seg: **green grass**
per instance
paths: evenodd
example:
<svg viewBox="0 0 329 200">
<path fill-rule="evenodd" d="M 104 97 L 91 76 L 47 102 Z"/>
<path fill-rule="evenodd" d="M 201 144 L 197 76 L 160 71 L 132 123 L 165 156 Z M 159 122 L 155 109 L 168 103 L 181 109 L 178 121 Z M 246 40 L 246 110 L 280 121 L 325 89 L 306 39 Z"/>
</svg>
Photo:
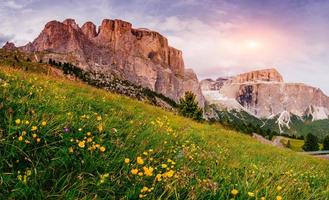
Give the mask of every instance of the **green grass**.
<svg viewBox="0 0 329 200">
<path fill-rule="evenodd" d="M 267 199 L 276 199 L 278 195 L 286 199 L 329 199 L 329 162 L 305 155 L 301 155 L 289 150 L 280 149 L 262 144 L 248 136 L 224 128 L 217 124 L 198 123 L 150 105 L 104 91 L 84 84 L 50 76 L 43 73 L 32 73 L 0 66 L 0 199 L 138 199 L 140 194 L 145 199 L 259 199 L 263 196 Z M 147 174 L 142 176 L 132 174 L 132 168 Z M 230 192 L 235 188 L 239 193 L 234 197 Z M 136 158 L 141 157 L 144 163 L 138 164 Z M 130 158 L 129 164 L 124 162 L 125 158 Z M 151 189 L 141 192 L 144 186 Z M 278 191 L 278 186 L 283 188 Z M 152 166 L 153 172 L 149 171 Z"/>
<path fill-rule="evenodd" d="M 304 140 L 294 139 L 288 138 L 284 138 L 283 140 L 282 138 L 280 142 L 285 146 L 286 146 L 289 139 L 290 143 L 290 147 L 289 148 L 294 151 L 298 152 L 302 152 L 303 151 L 302 147 L 304 144 Z"/>
<path fill-rule="evenodd" d="M 289 138 L 285 138 L 283 137 L 280 142 L 285 146 L 286 146 L 289 139 L 290 143 L 290 147 L 289 148 L 294 151 L 299 152 L 303 152 L 304 150 L 302 148 L 304 144 L 304 140 L 296 139 Z M 323 147 L 323 145 L 321 144 L 319 144 L 320 151 Z"/>
</svg>

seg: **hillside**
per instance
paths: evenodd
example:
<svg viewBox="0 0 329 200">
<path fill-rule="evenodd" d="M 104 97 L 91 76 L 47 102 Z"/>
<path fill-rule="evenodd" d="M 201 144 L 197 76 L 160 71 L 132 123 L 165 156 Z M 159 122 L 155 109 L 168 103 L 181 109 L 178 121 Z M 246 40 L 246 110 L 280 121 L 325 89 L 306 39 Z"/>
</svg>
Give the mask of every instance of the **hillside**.
<svg viewBox="0 0 329 200">
<path fill-rule="evenodd" d="M 0 199 L 135 199 L 139 198 L 152 199 L 231 199 L 251 199 L 264 197 L 268 199 L 327 199 L 329 195 L 329 165 L 328 161 L 297 154 L 291 151 L 280 149 L 262 144 L 248 136 L 224 128 L 217 124 L 198 123 L 145 103 L 97 89 L 82 83 L 54 76 L 46 70 L 31 72 L 0 65 Z"/>
</svg>

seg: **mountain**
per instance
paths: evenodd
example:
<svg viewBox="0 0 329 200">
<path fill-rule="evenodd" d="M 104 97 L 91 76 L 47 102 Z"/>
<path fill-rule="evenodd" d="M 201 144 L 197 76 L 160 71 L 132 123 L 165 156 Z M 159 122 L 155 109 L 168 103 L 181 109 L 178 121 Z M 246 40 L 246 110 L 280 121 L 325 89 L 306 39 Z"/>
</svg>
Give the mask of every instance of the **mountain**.
<svg viewBox="0 0 329 200">
<path fill-rule="evenodd" d="M 284 132 L 289 131 L 292 121 L 300 120 L 302 125 L 305 122 L 309 123 L 320 120 L 327 120 L 329 115 L 329 98 L 320 89 L 300 83 L 285 83 L 280 73 L 275 69 L 264 69 L 250 72 L 227 78 L 220 78 L 216 80 L 207 79 L 200 82 L 202 90 L 208 105 L 216 105 L 216 110 L 225 110 L 229 112 L 232 110 L 245 112 L 252 116 L 264 121 L 263 127 L 270 121 L 275 120 L 274 124 L 276 124 L 278 132 Z M 271 125 L 271 129 L 275 128 Z M 295 131 L 294 133 L 298 135 Z"/>
<path fill-rule="evenodd" d="M 117 20 L 104 19 L 96 31 L 96 25 L 91 22 L 87 22 L 81 27 L 72 19 L 67 19 L 63 22 L 55 21 L 48 22 L 38 37 L 33 42 L 18 48 L 21 51 L 34 54 L 33 60 L 47 62 L 51 59 L 57 63 L 69 63 L 81 69 L 90 73 L 95 74 L 95 79 L 103 76 L 105 81 L 116 79 L 125 80 L 164 95 L 172 99 L 177 102 L 182 95 L 187 91 L 191 91 L 196 95 L 201 108 L 204 104 L 204 101 L 197 77 L 191 69 L 185 69 L 182 52 L 168 45 L 168 40 L 163 36 L 157 32 L 146 29 L 138 29 L 132 28 L 132 24 L 121 20 Z M 6 44 L 3 49 L 14 49 L 14 44 Z"/>
</svg>

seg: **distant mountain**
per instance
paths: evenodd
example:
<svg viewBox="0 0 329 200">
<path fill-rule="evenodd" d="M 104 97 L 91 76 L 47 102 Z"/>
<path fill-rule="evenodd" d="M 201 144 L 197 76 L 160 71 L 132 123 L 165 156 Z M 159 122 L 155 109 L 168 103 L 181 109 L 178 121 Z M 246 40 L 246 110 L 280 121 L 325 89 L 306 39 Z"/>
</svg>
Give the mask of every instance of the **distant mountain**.
<svg viewBox="0 0 329 200">
<path fill-rule="evenodd" d="M 55 21 L 48 22 L 38 37 L 33 42 L 21 47 L 17 48 L 11 43 L 7 43 L 3 48 L 9 50 L 17 49 L 25 52 L 34 54 L 33 60 L 47 62 L 51 59 L 57 63 L 69 63 L 85 71 L 95 74 L 95 80 L 105 76 L 104 81 L 110 81 L 115 79 L 126 80 L 134 84 L 147 88 L 164 95 L 172 99 L 177 102 L 182 95 L 187 91 L 192 91 L 197 97 L 199 103 L 203 108 L 204 100 L 197 77 L 191 69 L 185 69 L 181 51 L 169 46 L 166 38 L 157 32 L 146 29 L 137 29 L 133 28 L 131 23 L 120 20 L 116 20 L 104 19 L 96 31 L 96 25 L 91 22 L 87 22 L 81 27 L 72 19 L 67 19 L 63 22 Z"/>
<path fill-rule="evenodd" d="M 327 134 L 323 126 L 329 127 L 329 98 L 320 89 L 300 83 L 285 83 L 280 73 L 274 69 L 264 69 L 250 72 L 227 78 L 220 78 L 216 80 L 207 79 L 200 82 L 202 90 L 208 105 L 216 105 L 211 107 L 218 111 L 233 112 L 242 111 L 253 117 L 253 122 L 255 117 L 263 122 L 262 127 L 268 129 L 282 133 L 298 135 L 306 135 L 305 131 L 319 132 L 318 135 Z M 305 125 L 311 126 L 309 124 L 321 124 L 322 128 L 315 128 L 319 126 L 313 126 L 309 128 L 304 129 Z M 321 120 L 321 123 L 315 122 Z"/>
</svg>

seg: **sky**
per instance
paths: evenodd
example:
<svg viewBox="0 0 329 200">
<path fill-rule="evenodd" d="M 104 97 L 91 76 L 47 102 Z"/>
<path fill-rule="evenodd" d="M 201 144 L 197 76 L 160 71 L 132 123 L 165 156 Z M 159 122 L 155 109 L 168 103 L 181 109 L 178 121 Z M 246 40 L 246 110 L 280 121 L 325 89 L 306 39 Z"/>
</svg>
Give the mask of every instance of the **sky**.
<svg viewBox="0 0 329 200">
<path fill-rule="evenodd" d="M 48 21 L 55 20 L 62 21 L 67 18 L 74 18 L 81 27 L 85 21 L 91 21 L 100 26 L 102 19 L 120 19 L 131 22 L 135 28 L 146 28 L 154 30 L 167 37 L 171 46 L 182 50 L 186 68 L 193 68 L 200 80 L 206 78 L 215 78 L 232 75 L 257 69 L 276 68 L 283 76 L 286 82 L 301 82 L 320 88 L 329 96 L 329 0 L 55 0 L 0 0 L 0 47 L 7 41 L 12 41 L 18 46 L 23 45 L 36 38 Z"/>
</svg>

